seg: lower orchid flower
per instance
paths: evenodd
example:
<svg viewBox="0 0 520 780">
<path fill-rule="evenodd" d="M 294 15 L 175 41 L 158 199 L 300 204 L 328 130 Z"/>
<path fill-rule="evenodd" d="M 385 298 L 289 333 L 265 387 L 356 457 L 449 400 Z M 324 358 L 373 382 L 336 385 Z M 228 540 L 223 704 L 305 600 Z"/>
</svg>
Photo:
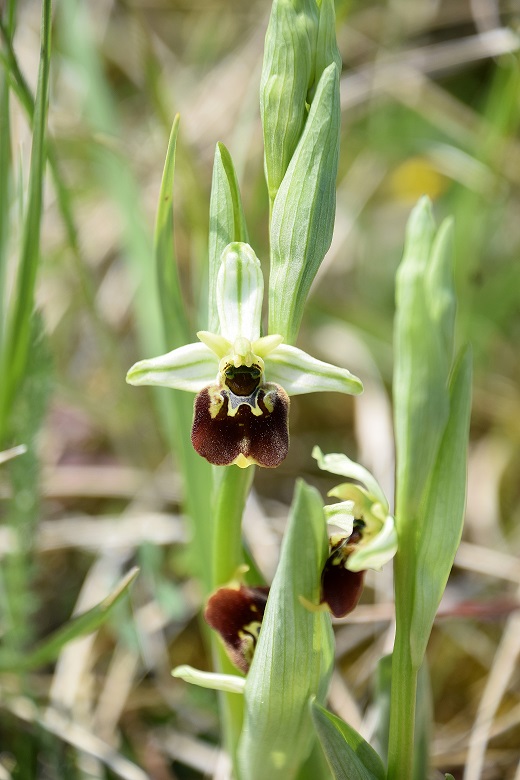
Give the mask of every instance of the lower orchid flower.
<svg viewBox="0 0 520 780">
<path fill-rule="evenodd" d="M 261 313 L 263 297 L 263 278 L 259 260 L 250 246 L 241 242 L 233 242 L 224 249 L 217 278 L 215 292 L 221 332 L 198 331 L 199 342 L 186 345 L 161 356 L 136 363 L 128 372 L 127 381 L 134 385 L 159 385 L 196 393 L 191 441 L 196 451 L 214 465 L 237 465 L 243 468 L 255 464 L 266 467 L 277 467 L 287 455 L 289 444 L 288 422 L 289 396 L 311 392 L 328 391 L 355 394 L 362 392 L 362 382 L 347 370 L 318 360 L 298 348 L 283 343 L 283 337 L 276 334 L 261 336 Z"/>
<path fill-rule="evenodd" d="M 335 617 L 343 617 L 354 609 L 362 593 L 365 569 L 379 569 L 394 556 L 397 550 L 397 537 L 394 518 L 389 512 L 389 504 L 379 484 L 368 470 L 341 454 L 324 455 L 319 447 L 315 447 L 312 454 L 321 469 L 355 480 L 362 485 L 350 482 L 342 483 L 331 490 L 327 495 L 340 499 L 337 503 L 324 507 L 327 522 L 339 530 L 330 536 L 330 553 L 322 574 L 322 603 L 326 603 Z"/>
</svg>

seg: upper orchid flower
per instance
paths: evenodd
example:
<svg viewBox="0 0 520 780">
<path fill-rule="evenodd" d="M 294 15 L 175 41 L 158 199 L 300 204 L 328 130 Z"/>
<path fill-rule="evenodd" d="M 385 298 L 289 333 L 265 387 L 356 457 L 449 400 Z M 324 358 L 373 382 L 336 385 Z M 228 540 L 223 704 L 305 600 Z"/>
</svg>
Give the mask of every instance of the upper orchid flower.
<svg viewBox="0 0 520 780">
<path fill-rule="evenodd" d="M 223 252 L 216 284 L 216 299 L 219 318 L 220 332 L 198 331 L 199 342 L 181 347 L 161 356 L 136 363 L 128 372 L 127 381 L 135 385 L 160 385 L 198 393 L 195 402 L 192 442 L 197 452 L 214 465 L 236 464 L 241 467 L 256 464 L 267 467 L 277 467 L 287 454 L 289 441 L 287 420 L 290 395 L 321 391 L 334 391 L 357 395 L 363 390 L 360 380 L 348 371 L 318 360 L 299 349 L 283 343 L 280 335 L 261 336 L 261 314 L 263 295 L 263 277 L 259 261 L 249 244 L 236 242 L 228 245 Z"/>
<path fill-rule="evenodd" d="M 362 592 L 365 569 L 379 569 L 394 556 L 397 550 L 397 537 L 394 518 L 390 513 L 388 502 L 379 484 L 370 472 L 362 466 L 352 461 L 345 455 L 336 453 L 324 455 L 319 447 L 315 447 L 312 454 L 321 469 L 355 480 L 363 485 L 346 482 L 334 487 L 327 495 L 340 499 L 337 503 L 324 507 L 327 522 L 340 530 L 330 536 L 330 554 L 322 574 L 322 602 L 327 603 L 335 617 L 343 617 L 354 608 Z"/>
</svg>

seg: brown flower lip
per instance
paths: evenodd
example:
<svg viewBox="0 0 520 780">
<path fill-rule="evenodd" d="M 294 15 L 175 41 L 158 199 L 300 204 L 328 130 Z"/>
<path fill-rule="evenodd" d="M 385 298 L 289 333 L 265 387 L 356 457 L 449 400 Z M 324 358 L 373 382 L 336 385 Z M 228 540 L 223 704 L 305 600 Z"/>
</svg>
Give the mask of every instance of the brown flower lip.
<svg viewBox="0 0 520 780">
<path fill-rule="evenodd" d="M 250 368 L 242 367 L 227 370 L 224 385 L 209 385 L 197 394 L 194 407 L 194 417 L 191 438 L 195 450 L 214 465 L 229 465 L 235 463 L 241 466 L 256 464 L 269 468 L 277 467 L 286 457 L 289 446 L 288 419 L 289 397 L 282 387 L 274 383 L 260 384 L 261 374 L 255 366 Z"/>
<path fill-rule="evenodd" d="M 207 623 L 221 635 L 228 656 L 234 665 L 246 674 L 249 669 L 258 638 L 267 600 L 269 588 L 264 586 L 247 586 L 242 585 L 222 587 L 216 590 L 209 598 L 204 612 L 204 617 Z"/>
<path fill-rule="evenodd" d="M 322 572 L 321 589 L 321 602 L 326 603 L 334 617 L 341 618 L 350 613 L 357 605 L 363 590 L 365 571 L 355 572 L 349 570 L 346 566 L 348 557 L 362 537 L 363 520 L 355 520 L 353 533 L 348 537 L 336 537 L 331 540 L 331 550 Z"/>
</svg>

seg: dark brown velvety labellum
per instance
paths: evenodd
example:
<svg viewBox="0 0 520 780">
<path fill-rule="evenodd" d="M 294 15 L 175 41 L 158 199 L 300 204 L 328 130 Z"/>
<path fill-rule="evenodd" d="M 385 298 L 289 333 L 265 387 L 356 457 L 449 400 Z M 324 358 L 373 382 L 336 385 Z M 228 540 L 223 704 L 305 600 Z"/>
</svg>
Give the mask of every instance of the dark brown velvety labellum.
<svg viewBox="0 0 520 780">
<path fill-rule="evenodd" d="M 356 607 L 363 590 L 365 571 L 353 572 L 345 568 L 344 564 L 331 564 L 330 557 L 325 566 L 322 576 L 321 602 L 327 604 L 333 616 L 337 618 L 345 617 Z"/>
<path fill-rule="evenodd" d="M 321 602 L 327 604 L 332 614 L 337 618 L 345 617 L 356 607 L 363 590 L 365 571 L 353 572 L 346 568 L 348 557 L 362 537 L 364 523 L 362 519 L 355 519 L 354 528 L 351 535 L 347 538 L 338 537 L 331 541 L 331 551 L 322 573 L 321 590 Z"/>
<path fill-rule="evenodd" d="M 251 587 L 242 585 L 235 587 L 221 587 L 210 596 L 205 609 L 204 616 L 207 623 L 221 635 L 228 655 L 233 664 L 245 673 L 249 670 L 258 638 L 267 599 L 269 588 L 261 586 Z"/>
<path fill-rule="evenodd" d="M 196 451 L 214 465 L 228 465 L 238 461 L 239 465 L 245 466 L 253 463 L 270 468 L 278 466 L 287 455 L 289 443 L 288 424 L 289 399 L 284 389 L 276 384 L 270 383 L 257 387 L 250 396 L 235 395 L 229 388 L 216 385 L 208 386 L 198 393 L 195 401 L 192 434 L 192 443 Z M 237 373 L 233 381 L 243 383 L 243 378 L 248 382 L 250 378 L 247 373 Z"/>
</svg>

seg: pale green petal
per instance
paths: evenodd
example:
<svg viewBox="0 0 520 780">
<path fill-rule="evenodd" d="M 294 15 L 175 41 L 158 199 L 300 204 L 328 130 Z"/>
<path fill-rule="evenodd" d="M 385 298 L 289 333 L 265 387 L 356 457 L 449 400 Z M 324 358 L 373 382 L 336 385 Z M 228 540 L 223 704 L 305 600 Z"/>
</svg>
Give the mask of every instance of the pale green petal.
<svg viewBox="0 0 520 780">
<path fill-rule="evenodd" d="M 373 497 L 369 496 L 366 489 L 352 482 L 347 482 L 336 486 L 328 492 L 327 496 L 337 498 L 342 502 L 347 501 L 353 502 L 354 514 L 358 517 L 365 514 L 371 514 L 374 503 Z M 386 518 L 387 511 L 384 515 Z M 380 506 L 379 502 L 377 505 Z"/>
<path fill-rule="evenodd" d="M 253 250 L 248 244 L 241 242 L 232 242 L 224 249 L 217 279 L 216 292 L 221 334 L 233 344 L 238 337 L 244 337 L 252 342 L 260 338 L 260 329 L 263 292 L 263 278 L 260 263 Z"/>
<path fill-rule="evenodd" d="M 198 392 L 208 385 L 215 382 L 218 369 L 218 360 L 213 352 L 204 344 L 198 342 L 183 346 L 164 355 L 138 362 L 129 370 L 126 380 L 131 385 L 152 385 L 163 386 L 193 392 Z"/>
<path fill-rule="evenodd" d="M 282 336 L 274 334 L 272 335 L 264 336 L 255 341 L 252 345 L 252 349 L 255 354 L 263 358 L 278 347 L 284 340 Z"/>
<path fill-rule="evenodd" d="M 315 446 L 312 451 L 312 455 L 317 461 L 319 468 L 327 471 L 331 473 L 353 479 L 364 484 L 369 494 L 381 502 L 388 512 L 388 502 L 378 482 L 368 470 L 359 464 L 351 460 L 345 455 L 341 453 L 333 453 L 324 455 L 319 447 Z M 347 496 L 340 495 L 341 498 L 347 498 Z"/>
<path fill-rule="evenodd" d="M 345 501 L 330 505 L 324 506 L 324 512 L 326 517 L 327 523 L 336 526 L 348 536 L 349 536 L 353 533 L 354 516 L 353 512 L 354 506 L 354 501 Z"/>
<path fill-rule="evenodd" d="M 265 373 L 266 381 L 280 384 L 286 391 L 290 395 L 324 391 L 332 391 L 355 395 L 361 393 L 363 389 L 361 381 L 347 370 L 318 360 L 299 349 L 286 344 L 282 344 L 265 357 Z"/>
<path fill-rule="evenodd" d="M 196 669 L 188 665 L 181 665 L 172 670 L 171 675 L 184 680 L 187 682 L 203 687 L 226 692 L 235 693 L 243 693 L 245 685 L 245 678 L 234 675 L 205 672 Z"/>
<path fill-rule="evenodd" d="M 394 518 L 389 515 L 386 520 L 380 532 L 369 541 L 366 545 L 361 544 L 348 556 L 347 563 L 347 568 L 352 571 L 362 571 L 368 569 L 379 569 L 394 556 L 397 550 L 397 537 L 395 526 Z"/>
<path fill-rule="evenodd" d="M 221 359 L 230 353 L 232 349 L 232 344 L 222 336 L 208 331 L 197 331 L 197 336 L 201 342 L 207 346 L 219 359 Z"/>
</svg>

